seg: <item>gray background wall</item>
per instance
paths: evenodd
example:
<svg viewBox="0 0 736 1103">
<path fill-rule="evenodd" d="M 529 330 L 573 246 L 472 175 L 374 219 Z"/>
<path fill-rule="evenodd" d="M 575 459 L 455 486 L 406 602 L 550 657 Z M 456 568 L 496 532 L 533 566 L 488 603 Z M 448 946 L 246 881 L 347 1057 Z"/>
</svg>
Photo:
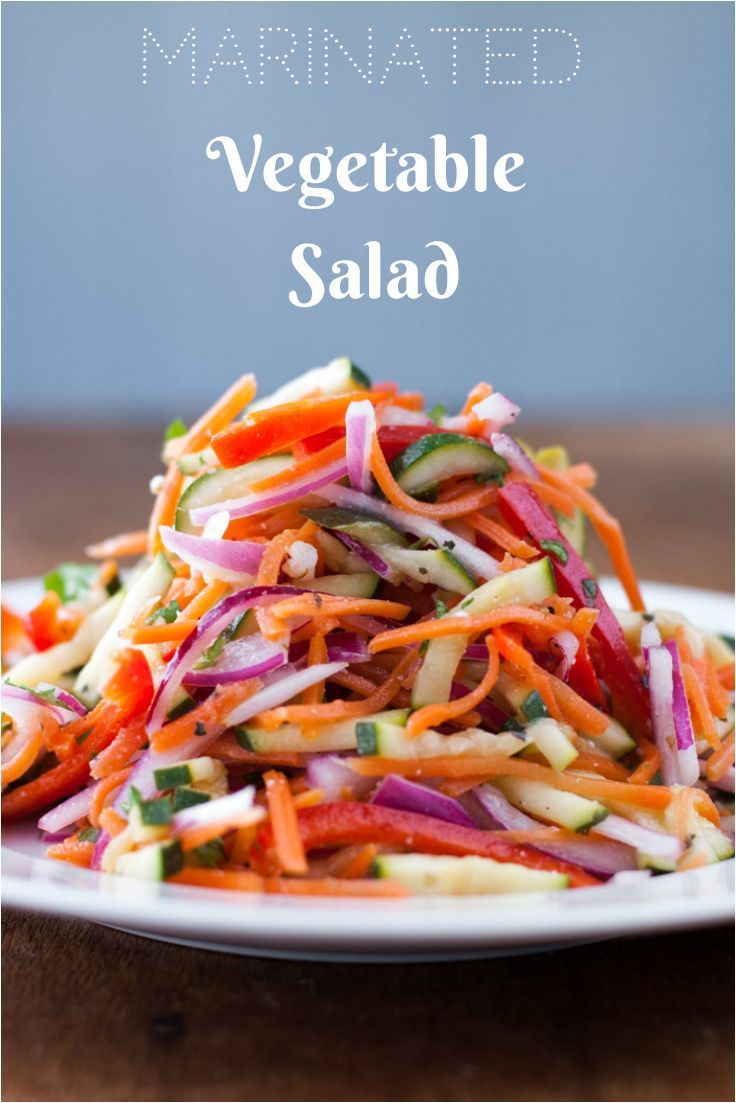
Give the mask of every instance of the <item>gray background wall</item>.
<svg viewBox="0 0 736 1103">
<path fill-rule="evenodd" d="M 348 354 L 377 377 L 398 376 L 408 386 L 423 386 L 432 400 L 460 395 L 481 376 L 521 401 L 528 416 L 709 415 L 727 412 L 731 401 L 732 329 L 733 7 L 726 3 L 552 4 L 268 4 L 4 3 L 3 8 L 4 385 L 6 418 L 67 419 L 88 415 L 158 421 L 197 410 L 241 370 L 255 369 L 268 386 L 339 354 Z M 330 143 L 340 153 L 388 144 L 425 152 L 435 131 L 464 151 L 473 132 L 488 133 L 491 155 L 520 150 L 526 158 L 524 191 L 417 195 L 341 194 L 327 211 L 304 212 L 293 194 L 237 193 L 223 163 L 204 158 L 206 141 L 219 133 L 245 139 L 262 132 L 266 150 L 302 154 Z M 379 238 L 388 257 L 421 258 L 424 243 L 439 237 L 454 246 L 460 263 L 460 286 L 451 300 L 332 302 L 303 311 L 288 304 L 288 290 L 301 285 L 289 260 L 298 242 L 318 241 L 328 258 L 359 257 L 368 238 Z M 307 27 L 329 27 L 361 59 L 371 25 L 379 71 L 404 26 L 412 33 L 430 84 L 423 85 L 415 68 L 394 68 L 384 86 L 368 85 L 335 53 L 328 86 L 293 87 L 281 67 L 269 65 L 258 85 L 258 28 L 279 25 L 296 32 L 302 51 Z M 531 83 L 531 29 L 539 26 L 572 29 L 582 45 L 580 76 L 560 86 Z M 461 42 L 457 85 L 451 85 L 448 36 L 428 30 L 435 26 L 522 26 L 523 33 L 505 36 L 518 57 L 495 62 L 494 74 L 524 81 L 516 86 L 485 86 L 481 43 L 469 37 Z M 167 48 L 197 27 L 197 83 L 184 53 L 171 67 L 152 53 L 147 85 L 141 79 L 142 31 L 146 25 Z M 232 28 L 255 82 L 249 87 L 239 67 L 217 69 L 206 86 L 202 80 L 226 27 Z M 558 72 L 569 68 L 560 36 L 547 36 L 545 62 Z"/>
</svg>

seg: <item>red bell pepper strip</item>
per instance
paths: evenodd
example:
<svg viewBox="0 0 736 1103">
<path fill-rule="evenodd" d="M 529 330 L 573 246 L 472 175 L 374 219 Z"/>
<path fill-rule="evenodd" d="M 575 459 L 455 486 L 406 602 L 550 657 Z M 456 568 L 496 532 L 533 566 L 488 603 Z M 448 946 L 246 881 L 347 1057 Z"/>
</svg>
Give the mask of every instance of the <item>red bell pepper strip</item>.
<svg viewBox="0 0 736 1103">
<path fill-rule="evenodd" d="M 610 689 L 613 713 L 638 740 L 650 736 L 651 724 L 649 701 L 638 670 L 629 652 L 619 624 L 582 559 L 562 534 L 554 520 L 534 491 L 521 481 L 503 486 L 498 495 L 498 507 L 518 535 L 535 544 L 549 557 L 554 569 L 559 594 L 572 598 L 576 606 L 596 608 L 600 612 L 591 633 L 596 645 L 595 663 L 599 674 Z M 559 554 L 555 554 L 555 544 L 559 547 Z"/>
<path fill-rule="evenodd" d="M 429 434 L 434 434 L 448 431 L 435 426 L 429 418 L 426 425 L 407 425 L 385 426 L 378 429 L 378 440 L 387 462 L 391 462 L 399 453 L 419 439 Z"/>
<path fill-rule="evenodd" d="M 571 888 L 600 884 L 599 880 L 574 864 L 552 858 L 528 846 L 510 843 L 486 831 L 452 824 L 421 814 L 353 801 L 321 804 L 300 810 L 297 815 L 298 826 L 305 850 L 356 844 L 373 843 L 424 853 L 455 855 L 477 855 L 503 862 L 513 862 L 535 869 L 559 872 L 569 876 Z M 273 833 L 269 824 L 260 831 L 256 841 L 259 852 L 264 855 L 273 847 Z"/>
<path fill-rule="evenodd" d="M 37 651 L 43 651 L 58 643 L 69 639 L 74 633 L 79 618 L 65 610 L 57 593 L 50 590 L 26 615 L 25 621 L 28 633 Z"/>
<path fill-rule="evenodd" d="M 119 709 L 121 726 L 148 708 L 153 697 L 154 688 L 149 665 L 143 654 L 139 650 L 131 648 L 126 650 L 117 658 L 118 666 L 116 671 L 104 687 L 104 699 L 110 701 Z"/>
<path fill-rule="evenodd" d="M 348 406 L 354 401 L 367 399 L 373 402 L 385 401 L 385 392 L 364 391 L 334 396 L 306 399 L 254 412 L 213 437 L 212 446 L 224 468 L 231 468 L 289 447 L 293 444 L 343 424 Z"/>
<path fill-rule="evenodd" d="M 77 792 L 89 780 L 90 760 L 111 742 L 119 727 L 117 713 L 111 709 L 106 711 L 90 734 L 77 736 L 77 742 L 82 739 L 77 751 L 54 767 L 28 783 L 13 790 L 3 796 L 1 805 L 2 819 L 9 822 L 16 821 L 41 810 Z"/>
<path fill-rule="evenodd" d="M 591 659 L 586 640 L 579 640 L 579 646 L 574 663 L 570 669 L 566 679 L 568 685 L 587 701 L 602 710 L 606 710 L 606 702 Z"/>
</svg>

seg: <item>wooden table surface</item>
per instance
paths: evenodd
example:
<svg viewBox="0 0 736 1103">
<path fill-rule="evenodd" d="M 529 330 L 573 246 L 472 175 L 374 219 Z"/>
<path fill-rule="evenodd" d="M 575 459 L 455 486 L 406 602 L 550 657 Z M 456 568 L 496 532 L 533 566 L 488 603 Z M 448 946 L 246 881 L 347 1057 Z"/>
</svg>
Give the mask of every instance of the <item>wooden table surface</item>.
<svg viewBox="0 0 736 1103">
<path fill-rule="evenodd" d="M 733 1100 L 732 933 L 727 928 L 611 942 L 543 954 L 455 964 L 378 966 L 301 963 L 240 958 L 175 947 L 78 922 L 7 911 L 4 916 L 3 1100 L 583 1100 Z M 624 523 L 640 576 L 728 590 L 733 582 L 733 454 L 730 430 L 719 426 L 590 426 L 527 429 L 533 443 L 564 438 L 575 459 L 588 459 L 600 470 L 600 495 Z M 141 524 L 150 503 L 146 483 L 155 470 L 158 435 L 147 429 L 76 430 L 9 427 L 4 431 L 4 577 L 37 574 L 60 560 L 77 558 L 84 543 Z"/>
</svg>

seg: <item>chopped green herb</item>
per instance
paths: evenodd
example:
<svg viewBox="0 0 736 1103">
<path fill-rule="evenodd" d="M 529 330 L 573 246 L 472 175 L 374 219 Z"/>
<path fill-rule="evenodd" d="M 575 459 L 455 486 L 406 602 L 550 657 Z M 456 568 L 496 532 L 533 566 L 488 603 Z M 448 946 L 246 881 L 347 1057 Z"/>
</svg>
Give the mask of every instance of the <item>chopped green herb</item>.
<svg viewBox="0 0 736 1103">
<path fill-rule="evenodd" d="M 87 729 L 78 735 L 75 740 L 79 745 L 83 744 L 92 732 L 94 728 L 90 727 L 92 728 Z"/>
<path fill-rule="evenodd" d="M 246 614 L 239 614 L 223 631 L 203 654 L 201 658 L 195 665 L 194 670 L 205 669 L 215 665 L 226 643 L 232 639 L 240 626 Z"/>
<path fill-rule="evenodd" d="M 527 697 L 524 702 L 521 710 L 529 721 L 540 719 L 549 715 L 545 704 L 541 696 L 537 690 L 533 690 Z"/>
<path fill-rule="evenodd" d="M 187 427 L 181 418 L 176 418 L 166 427 L 164 435 L 164 443 L 182 436 L 188 432 Z"/>
<path fill-rule="evenodd" d="M 598 586 L 594 579 L 590 578 L 587 578 L 582 580 L 582 586 L 585 593 L 590 602 L 593 603 L 598 595 Z"/>
<path fill-rule="evenodd" d="M 472 605 L 473 601 L 472 597 L 465 598 L 465 600 L 461 602 L 459 608 L 464 610 Z"/>
<path fill-rule="evenodd" d="M 221 838 L 215 838 L 209 842 L 193 849 L 190 854 L 196 863 L 207 868 L 213 868 L 217 863 L 222 862 L 225 858 L 225 853 L 223 843 Z"/>
<path fill-rule="evenodd" d="M 561 542 L 553 539 L 549 540 L 539 540 L 539 546 L 556 557 L 561 564 L 566 564 L 568 560 L 568 554 L 567 550 Z"/>
<path fill-rule="evenodd" d="M 98 840 L 100 833 L 99 829 L 93 827 L 89 827 L 80 831 L 77 836 L 78 840 L 82 842 L 90 842 L 94 843 Z"/>
<path fill-rule="evenodd" d="M 452 540 L 446 540 L 443 544 L 444 547 L 452 551 L 455 547 L 455 542 Z"/>
<path fill-rule="evenodd" d="M 430 411 L 429 411 L 427 416 L 433 421 L 435 425 L 439 425 L 442 418 L 446 413 L 446 407 L 442 404 L 438 404 Z"/>
<path fill-rule="evenodd" d="M 86 599 L 99 573 L 98 565 L 92 564 L 62 563 L 44 577 L 44 587 L 46 591 L 56 592 L 64 603 Z"/>
<path fill-rule="evenodd" d="M 179 603 L 173 599 L 169 604 L 158 609 L 151 614 L 146 619 L 146 624 L 154 624 L 157 620 L 161 620 L 168 624 L 172 624 L 176 619 L 181 610 Z"/>
<path fill-rule="evenodd" d="M 420 643 L 419 649 L 419 653 L 420 657 L 424 657 L 428 651 L 429 645 L 430 640 L 425 640 Z"/>
<path fill-rule="evenodd" d="M 435 614 L 437 618 L 444 617 L 449 612 L 448 607 L 444 601 L 440 598 L 437 598 L 435 602 Z"/>
</svg>

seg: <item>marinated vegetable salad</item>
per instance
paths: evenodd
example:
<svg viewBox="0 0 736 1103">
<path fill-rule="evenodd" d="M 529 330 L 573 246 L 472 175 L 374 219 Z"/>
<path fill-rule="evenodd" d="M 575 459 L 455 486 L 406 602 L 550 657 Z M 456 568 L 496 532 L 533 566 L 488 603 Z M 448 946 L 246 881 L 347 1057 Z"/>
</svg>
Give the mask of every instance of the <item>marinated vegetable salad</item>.
<svg viewBox="0 0 736 1103">
<path fill-rule="evenodd" d="M 669 611 L 646 612 L 619 525 L 591 493 L 597 477 L 588 463 L 571 463 L 560 446 L 535 452 L 508 432 L 520 412 L 514 402 L 480 382 L 457 414 L 425 409 L 423 396 L 370 380 L 348 360 L 336 360 L 257 400 L 254 377 L 242 377 L 191 427 L 169 426 L 148 532 L 124 533 L 87 550 L 95 564 L 63 564 L 45 578 L 45 597 L 25 616 L 3 607 L 2 815 L 7 822 L 37 816 L 50 857 L 114 874 L 250 892 L 370 896 L 500 893 L 598 886 L 616 875 L 687 870 L 733 856 L 734 656 L 730 644 Z M 628 611 L 611 610 L 584 555 L 587 522 L 598 532 L 631 604 Z M 124 577 L 116 564 L 127 556 L 138 560 Z"/>
</svg>

